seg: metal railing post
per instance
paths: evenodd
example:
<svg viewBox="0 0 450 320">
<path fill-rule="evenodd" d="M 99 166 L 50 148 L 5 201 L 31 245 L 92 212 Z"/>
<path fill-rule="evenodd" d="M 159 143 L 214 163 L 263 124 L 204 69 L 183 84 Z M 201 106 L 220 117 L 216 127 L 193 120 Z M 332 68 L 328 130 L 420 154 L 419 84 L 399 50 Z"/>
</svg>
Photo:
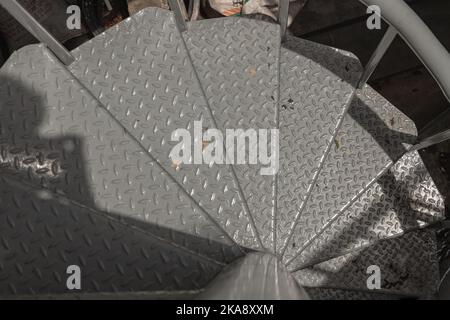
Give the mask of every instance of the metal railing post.
<svg viewBox="0 0 450 320">
<path fill-rule="evenodd" d="M 397 35 L 397 32 L 395 28 L 391 26 L 389 27 L 367 64 L 358 84 L 358 88 L 362 88 L 367 82 L 375 70 L 384 55 Z"/>
<path fill-rule="evenodd" d="M 75 59 L 67 49 L 54 37 L 16 0 L 0 0 L 0 5 L 10 14 L 26 29 L 38 40 L 46 45 L 55 55 L 59 59 L 66 65 L 70 65 Z"/>
<path fill-rule="evenodd" d="M 410 149 L 410 151 L 415 151 L 423 149 L 444 142 L 448 140 L 450 140 L 450 129 L 449 129 L 442 132 L 438 133 L 426 138 L 419 142 Z"/>
<path fill-rule="evenodd" d="M 185 6 L 184 3 L 179 2 L 184 0 L 168 0 L 169 5 L 170 9 L 174 12 L 176 23 L 181 33 L 182 32 L 187 30 L 187 22 L 186 24 L 187 16 L 187 11 Z"/>
<path fill-rule="evenodd" d="M 278 20 L 280 25 L 281 39 L 283 41 L 285 41 L 288 22 L 289 6 L 289 0 L 280 0 L 279 3 L 279 13 Z"/>
</svg>

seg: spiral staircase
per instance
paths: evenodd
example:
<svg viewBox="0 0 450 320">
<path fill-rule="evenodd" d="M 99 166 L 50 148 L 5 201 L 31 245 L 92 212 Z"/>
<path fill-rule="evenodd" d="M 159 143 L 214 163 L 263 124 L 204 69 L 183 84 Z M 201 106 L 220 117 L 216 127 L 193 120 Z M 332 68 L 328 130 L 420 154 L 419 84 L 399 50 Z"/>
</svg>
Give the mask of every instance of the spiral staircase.
<svg viewBox="0 0 450 320">
<path fill-rule="evenodd" d="M 395 299 L 432 297 L 438 291 L 439 275 L 435 235 L 430 226 L 444 218 L 444 202 L 417 151 L 417 132 L 413 122 L 367 84 L 360 84 L 365 71 L 356 57 L 350 53 L 287 35 L 282 24 L 236 17 L 184 22 L 177 7 L 173 12 L 153 7 L 142 11 L 64 56 L 51 43 L 27 46 L 14 53 L 0 71 L 0 298 L 151 298 L 155 299 L 228 298 Z M 279 129 L 279 169 L 276 175 L 259 175 L 260 165 L 200 165 L 175 163 L 168 157 L 174 145 L 170 135 L 179 128 L 191 129 L 194 121 L 201 121 L 206 128 L 231 129 Z M 66 282 L 68 265 L 80 266 L 81 288 L 69 291 Z M 369 266 L 378 266 L 381 273 L 381 288 L 373 290 L 367 286 Z"/>
</svg>

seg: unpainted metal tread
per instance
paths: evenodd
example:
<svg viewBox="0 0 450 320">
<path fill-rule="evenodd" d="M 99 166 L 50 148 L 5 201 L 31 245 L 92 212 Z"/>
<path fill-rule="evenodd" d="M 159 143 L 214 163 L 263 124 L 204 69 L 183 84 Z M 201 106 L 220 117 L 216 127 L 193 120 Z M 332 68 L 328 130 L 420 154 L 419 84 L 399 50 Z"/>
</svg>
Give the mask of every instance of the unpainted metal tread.
<svg viewBox="0 0 450 320">
<path fill-rule="evenodd" d="M 386 293 L 379 292 L 378 290 L 365 291 L 361 290 L 348 290 L 336 288 L 304 288 L 312 300 L 396 300 L 409 299 L 412 297 L 401 295 L 397 295 Z"/>
<path fill-rule="evenodd" d="M 429 229 L 424 229 L 405 234 L 397 238 L 380 241 L 373 246 L 341 256 L 295 272 L 294 275 L 300 285 L 308 287 L 332 287 L 344 289 L 368 290 L 367 281 L 374 271 L 366 272 L 371 265 L 380 267 L 381 283 L 381 290 L 394 294 L 410 295 L 420 297 L 432 296 L 436 292 L 439 279 L 439 274 L 436 250 L 436 241 L 434 231 Z"/>
<path fill-rule="evenodd" d="M 294 270 L 336 257 L 374 244 L 380 240 L 398 236 L 415 229 L 426 227 L 445 218 L 445 208 L 443 196 L 439 192 L 418 153 L 412 152 L 405 155 L 340 216 L 334 221 L 305 248 L 289 265 L 290 270 Z"/>
<path fill-rule="evenodd" d="M 59 300 L 112 300 L 183 300 L 194 300 L 202 290 L 185 290 L 183 291 L 166 291 L 140 292 L 116 293 L 112 292 L 80 293 L 53 294 L 43 295 L 27 295 L 5 296 L 0 296 L 1 300 Z"/>
<path fill-rule="evenodd" d="M 171 141 L 172 133 L 178 129 L 188 129 L 193 133 L 194 121 L 203 121 L 203 129 L 215 128 L 203 94 L 172 12 L 158 8 L 147 8 L 77 48 L 73 53 L 77 60 L 68 67 L 73 73 L 93 94 L 137 141 L 152 159 L 159 163 L 170 176 L 195 200 L 205 213 L 209 214 L 228 235 L 241 246 L 256 249 L 260 247 L 252 222 L 229 165 L 200 165 L 175 163 L 170 157 L 171 150 L 178 142 Z"/>
<path fill-rule="evenodd" d="M 75 265 L 80 268 L 81 286 L 77 293 L 115 292 L 128 293 L 145 291 L 172 290 L 195 290 L 203 287 L 221 270 L 221 266 L 178 249 L 169 244 L 151 238 L 141 232 L 136 231 L 91 211 L 72 204 L 65 198 L 53 195 L 43 189 L 27 187 L 23 184 L 2 179 L 0 189 L 0 233 L 1 237 L 0 256 L 0 296 L 9 297 L 24 295 L 49 295 L 74 293 L 67 287 L 66 281 L 70 275 L 66 271 L 69 266 Z"/>
<path fill-rule="evenodd" d="M 288 37 L 281 49 L 280 66 L 280 93 L 279 114 L 280 142 L 280 168 L 278 176 L 278 192 L 276 225 L 277 253 L 283 253 L 290 234 L 300 213 L 305 205 L 321 167 L 338 128 L 356 89 L 356 85 L 362 71 L 359 60 L 353 55 L 347 52 L 294 37 Z"/>
<path fill-rule="evenodd" d="M 279 25 L 250 19 L 234 17 L 224 18 L 203 20 L 190 23 L 187 31 L 183 33 L 193 63 L 219 129 L 223 132 L 227 129 L 269 129 L 277 129 L 278 71 L 280 44 Z M 273 237 L 275 202 L 275 175 L 261 175 L 261 164 L 242 164 L 233 166 L 255 222 L 257 230 L 266 249 L 273 250 Z M 248 153 L 249 147 L 244 150 L 236 150 L 236 154 Z"/>
<path fill-rule="evenodd" d="M 0 71 L 0 107 L 2 111 L 0 118 L 1 129 L 0 142 L 0 170 L 1 174 L 53 192 L 85 206 L 109 215 L 128 224 L 149 232 L 221 262 L 229 262 L 242 255 L 242 251 L 232 241 L 162 169 L 144 153 L 138 144 L 125 133 L 123 129 L 108 113 L 58 61 L 44 46 L 33 45 L 21 49 L 12 56 Z"/>
<path fill-rule="evenodd" d="M 416 138 L 417 132 L 413 122 L 374 90 L 367 85 L 362 90 L 358 90 L 357 94 L 352 103 L 334 140 L 334 144 L 329 153 L 312 191 L 311 195 L 294 228 L 283 258 L 286 263 L 290 262 L 302 248 L 339 216 L 351 205 L 366 192 L 368 188 L 398 160 L 409 148 Z"/>
</svg>

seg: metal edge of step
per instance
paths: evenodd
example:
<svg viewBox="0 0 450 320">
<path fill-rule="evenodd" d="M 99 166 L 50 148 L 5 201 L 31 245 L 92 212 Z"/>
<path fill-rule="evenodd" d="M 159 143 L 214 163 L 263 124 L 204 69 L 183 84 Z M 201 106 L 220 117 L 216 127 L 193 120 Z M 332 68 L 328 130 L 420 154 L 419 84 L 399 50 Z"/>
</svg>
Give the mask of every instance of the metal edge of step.
<svg viewBox="0 0 450 320">
<path fill-rule="evenodd" d="M 384 176 L 375 184 L 350 207 L 332 220 L 308 243 L 297 253 L 297 257 L 291 263 L 291 269 L 297 270 L 363 248 L 374 245 L 379 241 L 395 238 L 416 230 L 431 227 L 445 218 L 445 207 L 443 198 L 433 181 L 418 153 L 408 153 L 392 167 L 388 175 Z"/>
<path fill-rule="evenodd" d="M 70 294 L 68 271 L 70 267 L 77 267 L 80 277 L 78 289 L 80 293 L 115 292 L 129 292 L 145 290 L 151 288 L 155 290 L 198 289 L 207 284 L 224 266 L 207 258 L 141 231 L 129 227 L 94 210 L 80 206 L 64 197 L 55 194 L 45 193 L 42 189 L 6 178 L 2 178 L 3 186 L 8 188 L 1 191 L 1 203 L 6 212 L 1 212 L 0 216 L 5 222 L 0 229 L 11 237 L 2 239 L 2 259 L 1 295 L 15 299 L 22 295 Z"/>
<path fill-rule="evenodd" d="M 307 40 L 291 37 L 288 40 L 294 41 L 293 46 L 295 49 L 295 40 L 299 41 L 298 45 L 315 47 L 313 51 L 318 49 L 320 53 L 316 57 L 309 51 L 306 58 L 313 62 L 318 64 L 319 72 L 321 68 L 330 74 L 337 77 L 335 86 L 339 87 L 340 85 L 347 84 L 352 88 L 351 92 L 346 96 L 341 96 L 345 103 L 340 107 L 335 105 L 335 109 L 339 110 L 335 120 L 336 122 L 328 139 L 323 147 L 323 151 L 316 167 L 311 168 L 312 172 L 312 176 L 308 180 L 308 184 L 303 199 L 300 199 L 300 205 L 297 207 L 294 219 L 288 230 L 288 236 L 280 246 L 279 256 L 283 257 L 301 215 L 312 193 L 317 180 L 331 150 L 335 139 L 342 125 L 348 110 L 350 107 L 357 92 L 357 84 L 363 68 L 358 58 L 352 53 L 312 42 Z M 334 58 L 324 57 L 323 49 L 331 55 L 337 55 Z M 285 101 L 285 105 L 289 105 L 289 101 Z M 330 102 L 329 105 L 333 105 L 336 103 Z M 277 227 L 275 232 L 279 232 Z M 301 45 L 300 41 L 305 43 Z M 278 181 L 278 189 L 280 187 Z M 277 202 L 280 206 L 280 201 Z M 338 90 L 336 87 L 334 91 Z M 329 113 L 332 111 L 326 111 Z"/>
<path fill-rule="evenodd" d="M 381 290 L 388 293 L 428 299 L 435 296 L 438 288 L 439 276 L 438 258 L 436 252 L 436 238 L 434 229 L 426 228 L 410 232 L 398 237 L 380 240 L 372 245 L 352 252 L 293 272 L 299 284 L 308 287 L 333 287 L 350 290 L 369 290 L 369 280 L 375 292 Z M 378 273 L 379 279 L 379 287 L 375 286 L 374 278 Z"/>
<path fill-rule="evenodd" d="M 63 72 L 61 71 L 57 71 L 58 68 L 60 68 L 60 70 L 66 70 L 66 69 L 60 66 L 58 67 L 58 63 L 55 61 L 57 61 L 52 55 L 52 54 L 47 51 L 47 52 L 48 57 L 53 57 L 53 62 L 55 65 L 55 70 L 53 70 L 53 74 L 59 72 Z M 80 208 L 85 207 L 88 209 L 92 210 L 90 207 L 89 203 L 85 203 L 81 204 L 82 203 L 78 201 L 74 201 L 74 199 L 70 199 L 68 200 L 75 204 Z M 144 233 L 148 235 L 152 235 L 154 239 L 155 239 L 159 237 L 155 235 L 150 232 L 143 230 L 139 227 L 134 226 L 136 227 L 132 229 L 134 230 L 139 230 L 139 232 Z M 43 47 L 38 45 L 34 45 L 24 48 L 23 50 L 27 51 L 27 50 L 31 52 L 32 51 L 37 48 L 39 50 L 43 49 Z M 118 219 L 122 225 L 127 227 L 130 228 L 130 224 L 124 223 Z M 187 252 L 191 252 L 192 255 L 194 252 L 190 251 L 188 248 L 183 248 Z M 103 215 L 105 214 L 97 210 L 93 210 L 95 211 Z M 195 256 L 196 254 L 199 258 L 202 256 L 195 253 Z M 96 101 L 96 99 L 92 97 L 92 101 Z M 12 60 L 18 53 L 11 58 Z M 87 89 L 84 93 L 89 92 Z M 214 259 L 213 259 L 208 261 L 215 261 Z M 16 71 L 19 68 L 15 68 Z M 88 97 L 87 100 L 91 100 Z M 177 247 L 177 245 L 174 245 L 174 247 Z M 183 246 L 178 246 L 180 248 Z M 203 257 L 203 258 L 207 258 L 208 259 L 207 257 Z M 219 264 L 221 263 L 217 261 L 216 260 Z M 66 72 L 70 74 L 68 71 Z M 68 81 L 64 81 L 62 82 L 66 82 Z M 166 242 L 168 243 L 167 239 Z M 238 248 L 240 247 L 235 246 Z M 36 75 L 36 73 L 33 74 Z M 4 154 L 1 155 L 4 156 Z M 57 195 L 60 196 L 62 195 Z"/>
<path fill-rule="evenodd" d="M 194 78 L 192 84 L 198 87 L 200 95 L 192 95 L 201 100 L 200 96 L 203 97 L 204 102 L 199 104 L 206 107 L 206 111 L 212 122 L 211 124 L 213 128 L 215 120 L 211 115 L 211 111 L 204 93 L 192 64 L 180 31 L 174 20 L 174 14 L 170 11 L 158 8 L 147 8 L 140 11 L 140 12 L 116 25 L 115 29 L 121 28 L 121 26 L 131 23 L 133 19 L 143 19 L 147 15 L 153 15 L 151 14 L 171 16 L 170 23 L 173 24 L 172 28 L 176 29 L 180 40 L 180 44 L 187 55 L 188 61 L 189 59 L 188 67 L 193 69 Z M 238 215 L 239 217 L 248 219 L 250 226 L 250 230 L 252 234 L 252 237 L 247 237 L 241 241 L 237 240 L 231 235 L 229 235 L 238 245 L 252 249 L 261 248 L 261 242 L 257 233 L 252 217 L 249 213 L 247 202 L 241 191 L 241 189 L 232 166 L 226 165 L 227 168 L 230 172 L 238 193 L 239 197 L 229 202 L 234 205 L 238 202 L 242 202 L 244 215 Z M 162 162 L 167 162 L 167 160 L 159 161 L 162 160 L 154 156 L 153 152 L 148 150 L 144 146 L 145 153 L 158 163 L 165 172 L 172 177 L 172 178 L 201 209 L 210 216 L 208 212 L 208 207 L 205 207 L 200 200 L 195 198 L 195 195 L 192 195 L 190 191 L 186 190 L 180 180 L 182 177 L 175 177 L 180 174 L 175 172 L 181 167 L 178 165 L 174 172 L 173 164 L 162 164 Z M 96 80 L 90 81 L 86 79 L 83 82 L 81 74 L 86 74 L 87 67 L 74 66 L 76 62 L 70 66 L 70 70 L 74 75 L 86 88 L 91 83 L 96 83 Z M 79 61 L 79 54 L 76 52 L 81 52 L 83 47 L 88 48 L 92 41 L 100 37 L 106 38 L 113 35 L 114 29 L 109 29 L 86 44 L 83 45 L 75 50 L 76 61 Z M 116 119 L 119 119 L 112 111 L 113 107 L 109 106 L 112 103 L 108 102 L 108 105 L 102 104 L 107 111 Z M 235 224 L 229 223 L 216 222 L 220 227 L 225 230 L 225 228 L 222 224 L 226 225 L 229 229 Z M 138 137 L 127 129 L 124 129 L 140 144 Z M 222 207 L 223 203 L 218 206 L 217 212 L 222 213 L 225 211 Z M 241 232 L 237 232 L 237 236 L 245 236 Z M 107 96 L 100 91 L 101 98 Z M 90 90 L 94 97 L 97 96 L 93 90 Z M 210 166 L 202 166 L 202 168 L 207 168 Z M 231 209 L 227 211 L 233 212 L 234 210 Z M 215 221 L 218 219 L 210 217 Z M 218 197 L 211 197 L 212 200 Z M 223 179 L 223 174 L 219 176 Z M 110 43 L 109 40 L 104 43 Z M 198 108 L 197 104 L 194 108 Z M 245 224 L 239 223 L 242 224 L 245 228 Z M 247 226 L 246 231 L 249 231 Z M 116 120 L 120 123 L 122 121 Z M 204 121 L 203 114 L 202 117 Z"/>
<path fill-rule="evenodd" d="M 344 125 L 336 134 L 335 139 L 336 147 L 327 154 L 329 166 L 323 166 L 321 171 L 318 175 L 322 179 L 317 181 L 315 188 L 321 188 L 327 192 L 325 195 L 319 194 L 315 195 L 314 202 L 306 206 L 316 205 L 312 210 L 314 214 L 320 214 L 319 230 L 316 230 L 317 226 L 312 225 L 306 236 L 302 233 L 298 235 L 301 241 L 297 239 L 294 243 L 301 242 L 299 249 L 289 246 L 289 250 L 285 251 L 283 258 L 286 263 L 290 264 L 300 251 L 326 229 L 334 219 L 343 213 L 354 203 L 390 169 L 401 156 L 407 153 L 412 145 L 412 137 L 417 137 L 417 132 L 412 121 L 369 86 L 367 85 L 361 90 L 357 90 L 355 97 L 343 120 Z M 346 183 L 341 186 L 342 191 L 337 188 L 342 179 L 346 180 L 346 175 L 351 176 L 352 184 Z M 356 181 L 354 175 L 350 170 L 356 170 L 362 178 Z M 335 176 L 328 176 L 334 172 L 343 173 L 345 177 Z M 344 165 L 347 161 L 350 166 L 347 173 Z M 328 202 L 320 203 L 325 196 Z M 338 199 L 334 200 L 331 194 L 335 194 Z M 361 132 L 362 137 L 353 136 Z M 396 128 L 401 131 L 392 130 L 390 126 Z M 357 167 L 352 161 L 359 162 Z M 312 227 L 315 231 L 311 234 Z M 364 166 L 364 172 L 360 172 Z M 339 210 L 333 207 L 339 206 Z M 337 141 L 338 137 L 342 142 Z"/>
<path fill-rule="evenodd" d="M 250 129 L 267 129 L 278 128 L 279 80 L 279 57 L 281 40 L 279 26 L 273 23 L 241 17 L 227 17 L 190 22 L 186 31 L 182 33 L 188 50 L 212 112 L 220 129 L 236 128 L 245 130 Z M 276 205 L 276 175 L 261 176 L 262 164 L 249 164 L 241 165 L 237 164 L 233 166 L 249 206 L 249 210 L 264 248 L 270 251 L 274 251 L 274 225 Z M 245 149 L 247 156 L 250 151 Z"/>
<path fill-rule="evenodd" d="M 393 294 L 392 292 L 381 290 L 364 290 L 350 289 L 335 287 L 305 287 L 305 291 L 310 295 L 311 299 L 316 300 L 415 300 L 420 297 L 413 295 L 405 295 Z"/>
<path fill-rule="evenodd" d="M 148 292 L 144 291 L 140 292 L 120 293 L 107 292 L 89 293 L 76 293 L 56 294 L 30 295 L 4 296 L 0 296 L 0 300 L 4 300 L 8 301 L 15 300 L 194 300 L 203 290 L 187 290 L 185 291 L 162 291 Z"/>
</svg>

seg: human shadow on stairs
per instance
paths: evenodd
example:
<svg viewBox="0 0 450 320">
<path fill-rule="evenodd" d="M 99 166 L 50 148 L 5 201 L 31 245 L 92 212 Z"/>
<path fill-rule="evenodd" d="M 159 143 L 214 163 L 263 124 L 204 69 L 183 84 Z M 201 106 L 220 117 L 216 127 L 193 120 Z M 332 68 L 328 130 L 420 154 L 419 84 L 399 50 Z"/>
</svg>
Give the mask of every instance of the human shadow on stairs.
<svg viewBox="0 0 450 320">
<path fill-rule="evenodd" d="M 50 90 L 53 84 L 44 77 L 35 85 L 30 85 L 25 78 L 12 78 L 2 73 L 0 77 L 0 296 L 4 298 L 26 295 L 108 292 L 156 292 L 155 297 L 161 292 L 163 297 L 172 291 L 196 290 L 204 287 L 222 268 L 225 264 L 243 254 L 242 250 L 229 241 L 217 242 L 200 234 L 192 234 L 171 228 L 170 221 L 150 221 L 130 214 L 130 207 L 98 207 L 98 200 L 104 174 L 88 172 L 87 167 L 94 159 L 84 137 L 65 125 L 62 118 L 60 124 L 49 116 L 51 112 L 65 112 L 66 117 L 73 117 L 74 113 L 85 112 L 80 106 L 84 101 L 63 102 L 52 106 L 49 101 L 68 92 Z M 106 163 L 115 159 L 102 159 L 101 154 L 105 148 L 114 148 L 115 141 L 108 141 L 110 127 L 105 126 L 103 131 L 92 133 L 85 127 L 86 135 L 95 133 L 104 144 L 96 146 L 101 160 Z M 74 265 L 80 268 L 81 288 L 69 288 L 68 282 L 71 274 L 67 274 L 68 267 Z M 165 187 L 156 185 L 153 181 L 143 181 L 141 190 L 129 189 L 139 201 L 142 191 Z M 166 214 L 170 217 L 170 208 L 159 208 L 157 198 L 151 200 L 144 217 L 151 216 L 154 210 L 167 210 Z M 108 193 L 103 190 L 103 194 L 113 198 L 122 195 L 111 189 Z M 86 123 L 73 123 L 74 126 L 87 127 Z M 112 170 L 105 165 L 104 171 Z"/>
</svg>

